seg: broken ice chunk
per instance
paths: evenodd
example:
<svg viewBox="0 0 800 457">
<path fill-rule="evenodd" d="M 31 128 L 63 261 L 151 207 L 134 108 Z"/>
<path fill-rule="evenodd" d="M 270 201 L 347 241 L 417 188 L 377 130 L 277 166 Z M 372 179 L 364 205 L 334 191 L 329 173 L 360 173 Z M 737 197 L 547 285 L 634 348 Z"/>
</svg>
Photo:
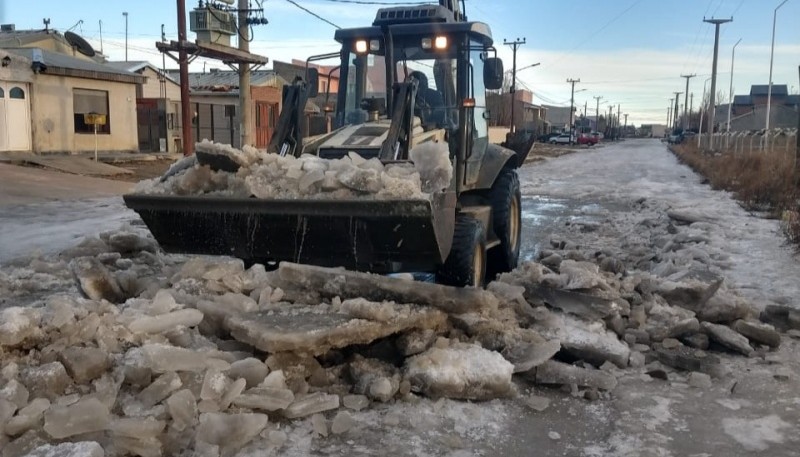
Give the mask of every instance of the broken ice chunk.
<svg viewBox="0 0 800 457">
<path fill-rule="evenodd" d="M 322 392 L 317 392 L 297 398 L 284 412 L 285 417 L 291 419 L 299 418 L 326 411 L 338 408 L 340 403 L 338 395 L 327 394 Z"/>
<path fill-rule="evenodd" d="M 345 433 L 353 428 L 357 424 L 351 415 L 351 414 L 345 411 L 340 411 L 334 418 L 331 427 L 331 432 L 336 435 Z"/>
<path fill-rule="evenodd" d="M 146 388 L 139 393 L 138 398 L 145 408 L 151 408 L 165 399 L 173 392 L 181 388 L 182 384 L 180 377 L 174 372 L 168 372 L 158 378 Z"/>
<path fill-rule="evenodd" d="M 174 329 L 180 326 L 193 327 L 199 324 L 202 320 L 204 316 L 202 312 L 195 309 L 184 309 L 152 317 L 148 316 L 137 319 L 130 323 L 128 327 L 131 332 L 140 334 L 147 333 L 163 333 Z"/>
<path fill-rule="evenodd" d="M 221 455 L 229 455 L 238 450 L 258 436 L 268 423 L 268 416 L 263 414 L 236 414 L 214 413 L 205 413 L 200 416 L 200 423 L 196 431 L 196 441 L 219 446 Z"/>
<path fill-rule="evenodd" d="M 349 167 L 341 171 L 336 175 L 341 184 L 350 189 L 360 192 L 373 194 L 379 192 L 382 188 L 380 173 L 373 169 L 365 169 L 354 167 Z"/>
<path fill-rule="evenodd" d="M 145 440 L 151 438 L 156 438 L 164 429 L 166 425 L 165 421 L 157 420 L 151 417 L 149 418 L 117 418 L 112 421 L 108 429 L 115 435 Z"/>
<path fill-rule="evenodd" d="M 451 162 L 448 144 L 444 142 L 426 142 L 416 146 L 409 151 L 409 158 L 414 164 L 421 177 L 422 185 L 422 191 L 428 193 L 439 192 L 448 187 L 451 181 L 453 173 L 453 167 Z"/>
<path fill-rule="evenodd" d="M 0 399 L 6 400 L 15 405 L 16 408 L 23 408 L 28 404 L 29 392 L 26 387 L 15 379 L 11 379 L 0 391 Z"/>
<path fill-rule="evenodd" d="M 295 399 L 294 393 L 290 389 L 285 389 L 265 387 L 259 387 L 247 390 L 233 400 L 233 404 L 237 406 L 271 412 L 287 408 Z"/>
<path fill-rule="evenodd" d="M 84 384 L 89 382 L 99 377 L 108 370 L 110 364 L 108 354 L 101 349 L 89 347 L 69 347 L 59 353 L 59 359 L 66 369 L 68 373 L 77 383 Z"/>
<path fill-rule="evenodd" d="M 67 373 L 63 365 L 59 362 L 54 362 L 35 367 L 30 367 L 22 371 L 21 376 L 21 380 L 28 388 L 34 397 L 44 397 L 53 400 L 64 393 L 68 386 L 72 385 L 72 380 Z"/>
<path fill-rule="evenodd" d="M 241 360 L 232 363 L 228 373 L 231 378 L 244 378 L 247 382 L 247 387 L 254 387 L 262 383 L 269 373 L 269 370 L 265 364 L 259 360 L 251 357 Z"/>
<path fill-rule="evenodd" d="M 0 347 L 5 346 L 13 347 L 18 345 L 28 339 L 36 336 L 41 333 L 38 327 L 39 323 L 39 318 L 36 312 L 27 308 L 13 307 L 0 310 Z"/>
<path fill-rule="evenodd" d="M 85 296 L 93 300 L 106 300 L 112 303 L 121 303 L 125 299 L 124 294 L 117 280 L 105 266 L 97 259 L 93 257 L 81 257 L 72 260 L 70 263 L 70 268 L 78 282 L 79 289 L 83 292 Z"/>
<path fill-rule="evenodd" d="M 194 396 L 190 390 L 184 389 L 175 393 L 166 400 L 169 412 L 173 421 L 171 426 L 180 431 L 192 426 L 197 419 L 198 412 L 196 400 Z"/>
<path fill-rule="evenodd" d="M 160 373 L 171 371 L 190 371 L 195 372 L 204 370 L 207 366 L 210 357 L 203 353 L 162 344 L 146 344 L 141 347 L 141 351 L 145 359 L 146 365 L 150 367 L 153 372 Z"/>
<path fill-rule="evenodd" d="M 221 410 L 225 410 L 230 406 L 232 402 L 242 394 L 246 387 L 246 380 L 243 378 L 239 378 L 230 385 L 220 399 L 219 404 Z"/>
<path fill-rule="evenodd" d="M 365 408 L 369 406 L 370 402 L 367 396 L 363 395 L 345 395 L 342 400 L 343 406 L 349 409 L 356 411 L 360 411 Z"/>
<path fill-rule="evenodd" d="M 311 421 L 312 427 L 315 433 L 320 436 L 324 437 L 328 437 L 328 429 L 327 422 L 324 415 L 318 413 L 311 416 Z"/>
<path fill-rule="evenodd" d="M 17 436 L 27 431 L 38 427 L 46 410 L 50 407 L 50 401 L 44 398 L 36 398 L 29 405 L 21 409 L 18 414 L 7 422 L 5 428 L 5 433 L 11 436 Z"/>
<path fill-rule="evenodd" d="M 105 453 L 101 445 L 96 442 L 79 442 L 77 443 L 63 443 L 55 445 L 46 444 L 38 447 L 24 455 L 26 457 L 104 457 Z"/>
<path fill-rule="evenodd" d="M 214 369 L 210 369 L 206 371 L 200 395 L 200 400 L 210 400 L 214 401 L 219 400 L 232 382 L 225 374 L 218 370 Z"/>
<path fill-rule="evenodd" d="M 509 396 L 513 391 L 512 377 L 515 367 L 499 354 L 471 344 L 456 344 L 446 348 L 433 348 L 423 354 L 412 357 L 406 361 L 405 371 L 414 391 L 433 397 L 441 397 L 476 400 L 484 400 Z"/>
<path fill-rule="evenodd" d="M 107 428 L 110 418 L 109 410 L 98 400 L 94 398 L 87 398 L 69 406 L 52 406 L 45 414 L 44 430 L 52 437 L 56 439 L 62 439 L 81 434 L 101 431 Z"/>
</svg>

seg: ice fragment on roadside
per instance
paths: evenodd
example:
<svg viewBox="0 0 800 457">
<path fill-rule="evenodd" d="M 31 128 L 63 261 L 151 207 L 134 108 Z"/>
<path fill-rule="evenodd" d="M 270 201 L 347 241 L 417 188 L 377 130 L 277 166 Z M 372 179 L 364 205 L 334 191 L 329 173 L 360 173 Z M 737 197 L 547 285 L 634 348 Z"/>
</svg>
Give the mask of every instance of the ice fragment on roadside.
<svg viewBox="0 0 800 457">
<path fill-rule="evenodd" d="M 180 310 L 156 316 L 149 316 L 141 317 L 135 320 L 128 325 L 129 330 L 134 333 L 141 334 L 150 333 L 148 334 L 168 332 L 180 326 L 193 327 L 199 324 L 202 320 L 204 316 L 202 312 L 195 309 L 183 309 Z"/>
<path fill-rule="evenodd" d="M 139 393 L 138 398 L 145 408 L 151 408 L 165 399 L 173 392 L 181 388 L 182 384 L 180 377 L 174 372 L 167 372 L 158 378 L 146 388 Z"/>
<path fill-rule="evenodd" d="M 79 442 L 77 443 L 63 443 L 55 445 L 47 444 L 36 448 L 24 455 L 24 457 L 104 457 L 105 453 L 100 444 L 96 442 Z"/>
<path fill-rule="evenodd" d="M 190 390 L 186 389 L 173 393 L 166 401 L 168 410 L 172 419 L 172 426 L 178 430 L 181 431 L 189 427 L 193 426 L 197 419 L 198 415 L 197 403 L 194 396 Z"/>
<path fill-rule="evenodd" d="M 45 414 L 44 431 L 56 439 L 63 439 L 76 435 L 105 430 L 108 426 L 110 417 L 109 410 L 98 400 L 94 398 L 87 398 L 69 406 L 52 406 Z"/>
<path fill-rule="evenodd" d="M 268 416 L 264 414 L 244 413 L 237 414 L 215 413 L 205 413 L 200 416 L 199 425 L 196 430 L 196 441 L 218 446 L 222 455 L 231 455 L 258 436 L 268 423 Z"/>
<path fill-rule="evenodd" d="M 409 158 L 414 164 L 416 169 L 419 173 L 422 185 L 422 191 L 426 193 L 440 192 L 449 186 L 453 175 L 453 168 L 450 159 L 449 148 L 447 142 L 426 142 L 412 148 L 409 152 Z"/>
<path fill-rule="evenodd" d="M 471 344 L 456 344 L 446 348 L 433 348 L 424 353 L 408 359 L 405 366 L 405 375 L 410 380 L 413 391 L 423 393 L 427 396 L 477 400 L 491 399 L 510 395 L 513 391 L 512 376 L 515 367 L 499 354 Z"/>
<path fill-rule="evenodd" d="M 284 414 L 286 418 L 291 419 L 299 418 L 326 411 L 338 408 L 340 403 L 338 395 L 327 394 L 322 392 L 315 392 L 317 393 L 308 394 L 295 399 L 294 402 L 285 409 Z"/>
</svg>

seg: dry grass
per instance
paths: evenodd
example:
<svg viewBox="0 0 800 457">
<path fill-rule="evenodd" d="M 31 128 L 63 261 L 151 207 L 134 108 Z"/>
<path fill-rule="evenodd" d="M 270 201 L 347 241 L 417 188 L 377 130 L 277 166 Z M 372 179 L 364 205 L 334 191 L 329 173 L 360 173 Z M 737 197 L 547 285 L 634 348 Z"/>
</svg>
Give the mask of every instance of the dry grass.
<svg viewBox="0 0 800 457">
<path fill-rule="evenodd" d="M 673 151 L 680 160 L 708 179 L 713 188 L 732 192 L 746 209 L 766 212 L 773 217 L 782 219 L 786 234 L 794 243 L 800 243 L 800 209 L 798 205 L 798 180 L 794 170 L 795 166 L 794 150 L 769 152 L 737 153 L 730 152 L 710 153 L 699 150 L 694 144 L 683 144 L 672 147 Z"/>
</svg>

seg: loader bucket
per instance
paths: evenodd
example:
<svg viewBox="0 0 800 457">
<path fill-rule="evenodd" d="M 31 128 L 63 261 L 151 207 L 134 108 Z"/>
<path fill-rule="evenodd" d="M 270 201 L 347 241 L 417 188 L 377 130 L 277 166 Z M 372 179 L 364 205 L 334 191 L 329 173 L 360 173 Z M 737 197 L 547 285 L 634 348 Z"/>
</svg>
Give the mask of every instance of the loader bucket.
<svg viewBox="0 0 800 457">
<path fill-rule="evenodd" d="M 176 196 L 124 195 L 126 205 L 137 212 L 165 251 L 177 253 L 234 256 L 242 259 L 248 264 L 286 261 L 380 273 L 407 271 L 431 271 L 444 262 L 452 243 L 455 214 L 455 197 L 453 193 L 434 194 L 431 200 L 275 200 Z"/>
</svg>

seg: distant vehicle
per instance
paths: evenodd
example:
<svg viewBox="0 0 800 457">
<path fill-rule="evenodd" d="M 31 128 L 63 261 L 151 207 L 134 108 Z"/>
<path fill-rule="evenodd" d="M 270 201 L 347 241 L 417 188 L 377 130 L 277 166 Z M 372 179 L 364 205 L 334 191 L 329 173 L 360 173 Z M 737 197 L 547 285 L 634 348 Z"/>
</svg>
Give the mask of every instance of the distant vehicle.
<svg viewBox="0 0 800 457">
<path fill-rule="evenodd" d="M 554 137 L 549 140 L 550 144 L 566 144 L 573 145 L 576 141 L 575 136 L 568 133 L 564 133 Z"/>
<path fill-rule="evenodd" d="M 537 141 L 541 143 L 546 143 L 550 142 L 551 139 L 559 135 L 558 133 L 551 133 L 549 134 L 545 134 L 538 137 L 537 136 Z"/>
<path fill-rule="evenodd" d="M 583 133 L 578 135 L 577 142 L 578 144 L 592 146 L 596 144 L 600 141 L 598 136 L 594 134 L 588 133 Z"/>
<path fill-rule="evenodd" d="M 601 132 L 591 132 L 591 135 L 595 136 L 598 140 L 599 141 L 604 139 L 604 134 Z"/>
<path fill-rule="evenodd" d="M 684 138 L 684 133 L 681 131 L 675 131 L 669 135 L 667 140 L 669 144 L 679 144 L 683 142 Z"/>
</svg>

